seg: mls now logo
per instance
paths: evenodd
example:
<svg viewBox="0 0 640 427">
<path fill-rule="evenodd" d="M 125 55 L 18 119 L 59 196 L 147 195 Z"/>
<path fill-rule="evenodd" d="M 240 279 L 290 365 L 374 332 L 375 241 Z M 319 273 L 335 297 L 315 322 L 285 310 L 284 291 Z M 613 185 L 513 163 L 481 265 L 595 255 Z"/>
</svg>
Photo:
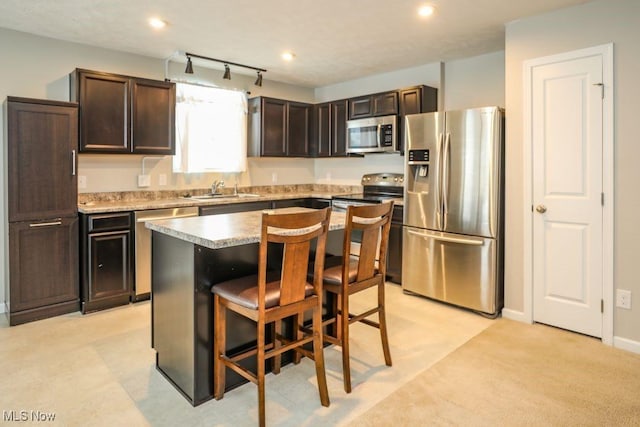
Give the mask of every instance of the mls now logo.
<svg viewBox="0 0 640 427">
<path fill-rule="evenodd" d="M 56 414 L 54 413 L 50 413 L 37 410 L 13 410 L 9 411 L 3 410 L 3 422 L 23 422 L 27 421 L 38 422 L 51 422 L 55 420 Z"/>
</svg>

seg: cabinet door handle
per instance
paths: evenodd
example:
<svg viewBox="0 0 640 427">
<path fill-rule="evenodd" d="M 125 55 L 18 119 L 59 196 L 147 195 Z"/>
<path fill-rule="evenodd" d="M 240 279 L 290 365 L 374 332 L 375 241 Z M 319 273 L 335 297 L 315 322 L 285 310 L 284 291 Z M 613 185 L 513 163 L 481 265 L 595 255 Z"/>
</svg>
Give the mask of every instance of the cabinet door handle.
<svg viewBox="0 0 640 427">
<path fill-rule="evenodd" d="M 76 174 L 76 151 L 74 148 L 72 151 L 72 176 L 75 176 Z"/>
<path fill-rule="evenodd" d="M 55 226 L 62 225 L 62 221 L 61 220 L 57 220 L 57 221 L 48 222 L 40 223 L 35 223 L 29 224 L 29 227 L 32 228 L 40 227 Z"/>
</svg>

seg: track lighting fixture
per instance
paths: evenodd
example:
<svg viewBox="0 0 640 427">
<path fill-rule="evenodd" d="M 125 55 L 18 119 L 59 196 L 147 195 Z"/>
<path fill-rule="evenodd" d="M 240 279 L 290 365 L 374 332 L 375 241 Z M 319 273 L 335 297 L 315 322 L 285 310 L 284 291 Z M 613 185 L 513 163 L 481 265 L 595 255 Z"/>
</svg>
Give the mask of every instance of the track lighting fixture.
<svg viewBox="0 0 640 427">
<path fill-rule="evenodd" d="M 245 68 L 250 69 L 257 71 L 257 78 L 254 85 L 261 87 L 262 85 L 262 73 L 266 72 L 266 69 L 259 68 L 247 65 L 232 62 L 208 57 L 195 54 L 187 52 L 183 53 L 187 58 L 187 65 L 185 71 L 186 74 L 193 74 L 192 57 L 221 63 L 224 64 L 225 69 L 223 79 L 230 80 L 231 78 L 230 69 L 230 65 L 233 66 Z"/>
</svg>

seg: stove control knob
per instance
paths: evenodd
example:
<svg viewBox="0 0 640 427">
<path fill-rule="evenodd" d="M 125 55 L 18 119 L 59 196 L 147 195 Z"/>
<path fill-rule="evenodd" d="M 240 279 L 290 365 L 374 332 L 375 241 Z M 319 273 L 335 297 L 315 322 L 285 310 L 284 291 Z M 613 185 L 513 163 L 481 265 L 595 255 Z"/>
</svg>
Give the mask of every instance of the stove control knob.
<svg viewBox="0 0 640 427">
<path fill-rule="evenodd" d="M 398 182 L 399 179 L 397 177 L 393 179 L 395 180 L 393 181 Z"/>
</svg>

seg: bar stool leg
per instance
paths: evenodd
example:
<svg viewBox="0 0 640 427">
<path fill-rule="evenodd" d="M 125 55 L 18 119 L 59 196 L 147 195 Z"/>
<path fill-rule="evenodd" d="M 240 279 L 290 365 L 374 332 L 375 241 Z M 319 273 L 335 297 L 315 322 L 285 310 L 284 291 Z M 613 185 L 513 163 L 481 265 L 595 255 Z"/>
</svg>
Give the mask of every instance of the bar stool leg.
<svg viewBox="0 0 640 427">
<path fill-rule="evenodd" d="M 342 348 L 343 376 L 344 388 L 347 394 L 351 392 L 350 358 L 349 349 L 349 309 L 348 304 L 349 298 L 343 294 L 341 304 L 340 331 L 340 337 Z"/>
<path fill-rule="evenodd" d="M 325 368 L 323 352 L 322 325 L 322 313 L 320 309 L 316 308 L 313 311 L 313 347 L 314 357 L 318 387 L 321 403 L 323 406 L 328 407 L 330 403 L 329 399 Z"/>
<path fill-rule="evenodd" d="M 282 320 L 277 320 L 271 325 L 274 342 L 274 350 L 278 350 L 281 346 L 281 341 L 277 338 L 282 335 Z M 272 372 L 276 375 L 280 373 L 281 365 L 281 355 L 279 354 L 272 358 Z"/>
<path fill-rule="evenodd" d="M 388 366 L 392 366 L 392 362 L 389 348 L 388 337 L 386 321 L 384 280 L 382 284 L 378 285 L 378 303 L 379 311 L 378 311 L 380 331 L 385 363 Z"/>
<path fill-rule="evenodd" d="M 261 322 L 258 322 L 257 335 L 257 339 L 258 343 L 257 348 L 257 377 L 258 399 L 258 405 L 259 423 L 260 427 L 265 427 L 266 421 L 265 383 L 265 324 Z"/>
<path fill-rule="evenodd" d="M 214 339 L 214 347 L 213 351 L 214 357 L 214 396 L 216 400 L 222 399 L 224 395 L 225 385 L 226 380 L 225 376 L 226 372 L 226 368 L 221 360 L 221 356 L 225 354 L 226 344 L 226 308 L 220 303 L 220 299 L 218 295 L 214 295 L 214 320 L 215 324 Z"/>
</svg>

